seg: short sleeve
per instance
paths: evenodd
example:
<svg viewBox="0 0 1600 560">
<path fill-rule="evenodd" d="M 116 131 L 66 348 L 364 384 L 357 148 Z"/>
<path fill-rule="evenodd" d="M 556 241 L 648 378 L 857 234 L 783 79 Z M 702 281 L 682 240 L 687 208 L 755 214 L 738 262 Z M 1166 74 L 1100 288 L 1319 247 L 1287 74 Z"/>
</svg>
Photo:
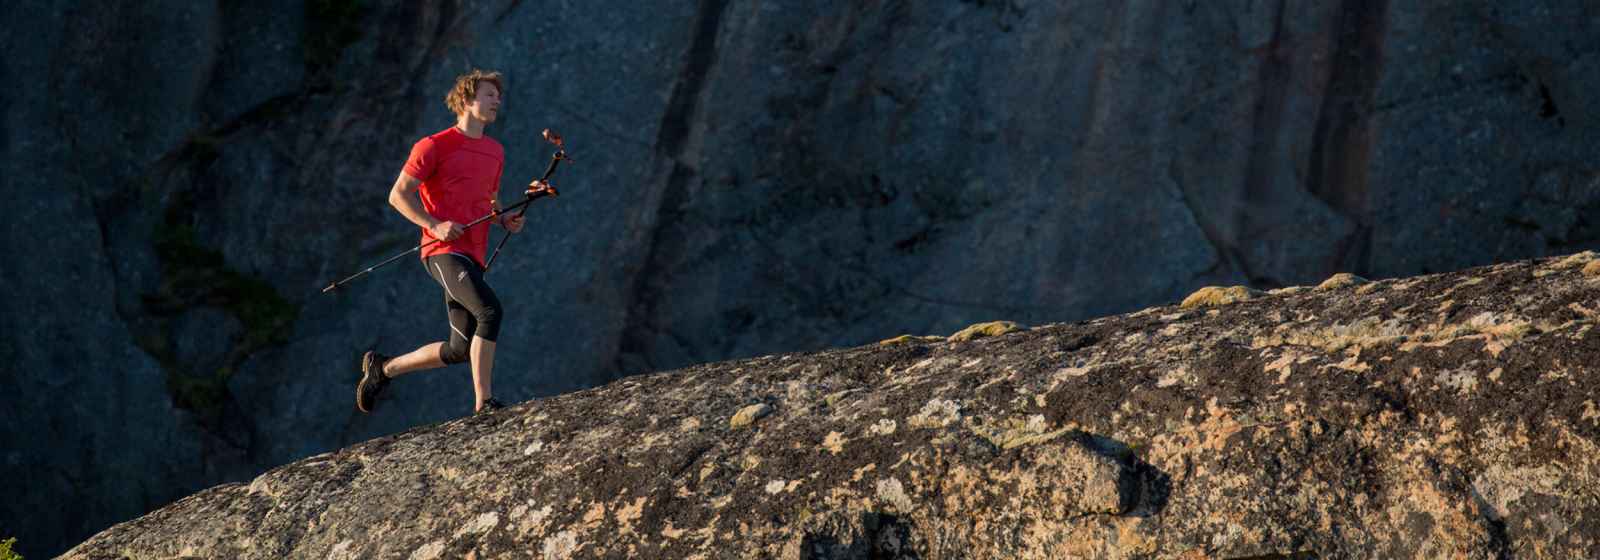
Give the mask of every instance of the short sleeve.
<svg viewBox="0 0 1600 560">
<path fill-rule="evenodd" d="M 404 173 L 416 179 L 425 181 L 431 177 L 438 164 L 438 151 L 437 146 L 433 139 L 425 137 L 414 144 L 410 154 L 403 168 Z"/>
</svg>

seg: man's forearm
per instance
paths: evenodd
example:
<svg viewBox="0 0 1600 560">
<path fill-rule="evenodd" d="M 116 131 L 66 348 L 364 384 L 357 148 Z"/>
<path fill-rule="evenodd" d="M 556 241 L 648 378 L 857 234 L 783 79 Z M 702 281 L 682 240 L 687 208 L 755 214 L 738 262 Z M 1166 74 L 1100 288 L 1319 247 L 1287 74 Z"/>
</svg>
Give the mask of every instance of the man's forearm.
<svg viewBox="0 0 1600 560">
<path fill-rule="evenodd" d="M 399 190 L 391 191 L 389 199 L 390 204 L 404 217 L 409 221 L 424 229 L 430 229 L 439 222 L 426 212 L 420 200 L 419 195 L 414 192 L 407 193 Z"/>
</svg>

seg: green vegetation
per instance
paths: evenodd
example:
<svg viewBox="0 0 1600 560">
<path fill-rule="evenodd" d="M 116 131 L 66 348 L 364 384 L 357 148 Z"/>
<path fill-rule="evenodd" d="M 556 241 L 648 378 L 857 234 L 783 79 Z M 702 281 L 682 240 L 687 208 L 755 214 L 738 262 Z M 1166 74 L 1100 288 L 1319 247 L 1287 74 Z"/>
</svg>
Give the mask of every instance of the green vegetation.
<svg viewBox="0 0 1600 560">
<path fill-rule="evenodd" d="M 904 334 L 893 338 L 883 340 L 878 343 L 881 346 L 921 342 L 941 342 L 946 340 L 946 337 L 932 336 L 920 336 L 908 334 Z"/>
<path fill-rule="evenodd" d="M 220 373 L 212 376 L 197 377 L 175 371 L 169 367 L 166 377 L 168 388 L 175 406 L 194 412 L 202 419 L 211 420 L 217 419 L 223 411 L 227 395 L 226 377 Z"/>
<path fill-rule="evenodd" d="M 287 330 L 298 314 L 298 307 L 287 302 L 266 282 L 229 268 L 222 255 L 199 244 L 191 227 L 184 225 L 171 225 L 170 221 L 155 232 L 154 241 L 156 251 L 162 262 L 163 284 L 160 295 L 177 309 L 196 304 L 216 306 L 227 310 L 242 322 L 246 329 L 245 344 L 257 347 L 286 341 Z"/>
<path fill-rule="evenodd" d="M 145 310 L 154 318 L 152 326 L 135 337 L 137 343 L 160 362 L 166 371 L 167 385 L 175 405 L 193 411 L 206 420 L 215 420 L 222 412 L 227 399 L 227 383 L 238 364 L 251 354 L 267 346 L 285 343 L 300 308 L 287 301 L 264 281 L 231 268 L 222 254 L 201 244 L 189 222 L 195 210 L 192 195 L 185 191 L 173 194 L 161 223 L 152 234 L 154 249 L 161 263 L 162 283 L 156 292 L 143 295 Z M 203 373 L 190 371 L 188 365 L 179 363 L 172 342 L 171 319 L 194 307 L 212 307 L 221 309 L 238 319 L 244 330 L 242 337 L 227 353 L 223 365 L 213 372 Z"/>
<path fill-rule="evenodd" d="M 23 557 L 12 550 L 12 548 L 15 544 L 16 538 L 13 537 L 0 541 L 0 560 L 23 560 Z"/>
</svg>

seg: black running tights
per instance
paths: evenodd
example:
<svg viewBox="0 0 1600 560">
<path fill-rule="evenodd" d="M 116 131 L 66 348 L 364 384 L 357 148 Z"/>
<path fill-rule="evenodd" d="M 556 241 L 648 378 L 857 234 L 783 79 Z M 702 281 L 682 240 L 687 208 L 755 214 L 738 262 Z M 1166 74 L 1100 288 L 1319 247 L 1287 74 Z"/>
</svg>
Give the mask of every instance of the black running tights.
<svg viewBox="0 0 1600 560">
<path fill-rule="evenodd" d="M 440 359 L 448 365 L 468 361 L 471 338 L 475 335 L 491 342 L 497 339 L 500 325 L 501 305 L 496 295 L 483 279 L 483 269 L 470 257 L 453 253 L 432 255 L 423 261 L 431 277 L 443 287 L 450 330 L 448 341 L 441 350 Z"/>
</svg>

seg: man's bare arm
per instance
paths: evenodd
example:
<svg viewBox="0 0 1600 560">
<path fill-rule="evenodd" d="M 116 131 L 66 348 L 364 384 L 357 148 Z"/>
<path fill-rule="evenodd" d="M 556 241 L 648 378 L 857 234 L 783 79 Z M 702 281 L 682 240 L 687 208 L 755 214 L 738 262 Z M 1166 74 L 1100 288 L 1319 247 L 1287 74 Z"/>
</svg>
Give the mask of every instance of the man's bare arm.
<svg viewBox="0 0 1600 560">
<path fill-rule="evenodd" d="M 389 196 L 389 202 L 400 214 L 413 223 L 427 230 L 436 238 L 447 241 L 455 239 L 463 232 L 461 226 L 453 222 L 436 220 L 424 210 L 418 192 L 421 181 L 403 172 L 396 179 Z"/>
</svg>

